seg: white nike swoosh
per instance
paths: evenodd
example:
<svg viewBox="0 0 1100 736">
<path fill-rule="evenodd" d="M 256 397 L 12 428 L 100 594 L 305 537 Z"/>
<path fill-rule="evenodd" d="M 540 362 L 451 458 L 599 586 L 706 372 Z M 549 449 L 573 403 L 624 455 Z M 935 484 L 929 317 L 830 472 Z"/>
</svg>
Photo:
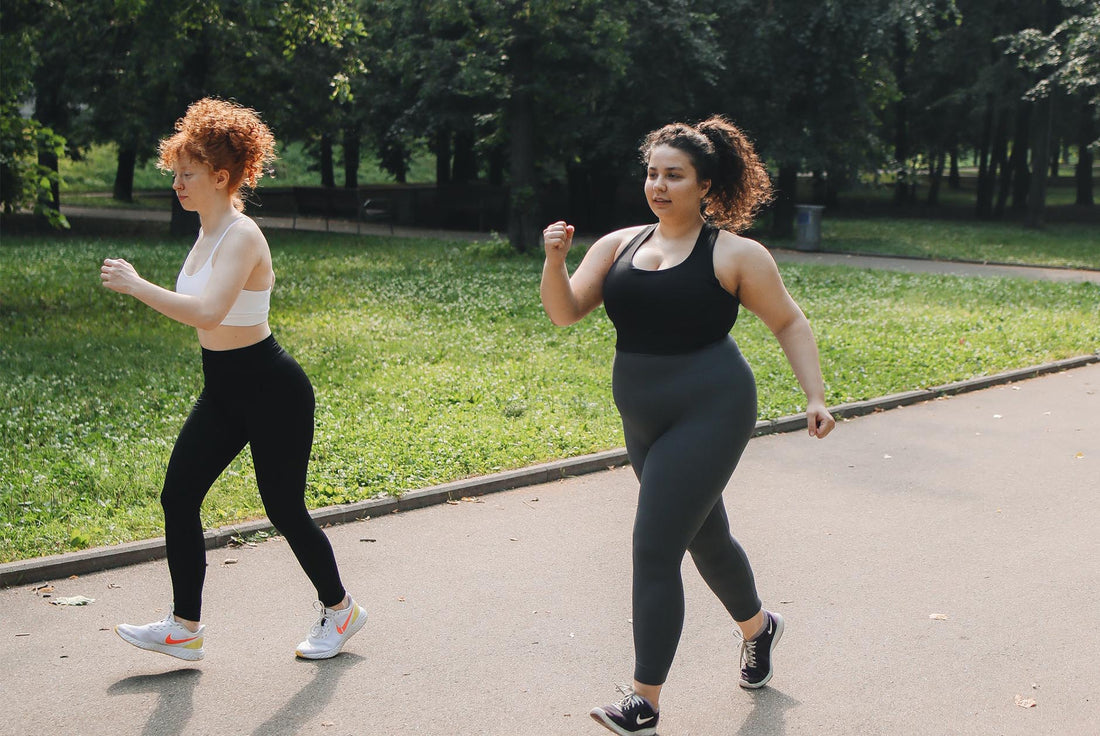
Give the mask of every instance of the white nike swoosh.
<svg viewBox="0 0 1100 736">
<path fill-rule="evenodd" d="M 643 718 L 639 715 L 636 719 L 637 725 L 641 726 L 653 720 L 656 717 L 654 716 Z"/>
</svg>

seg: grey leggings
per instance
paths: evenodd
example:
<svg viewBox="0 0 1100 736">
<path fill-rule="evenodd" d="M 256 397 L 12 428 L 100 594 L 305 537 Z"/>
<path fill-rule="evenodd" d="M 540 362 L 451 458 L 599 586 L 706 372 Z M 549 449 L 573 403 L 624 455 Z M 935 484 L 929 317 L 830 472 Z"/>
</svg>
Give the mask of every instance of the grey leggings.
<svg viewBox="0 0 1100 736">
<path fill-rule="evenodd" d="M 703 578 L 736 621 L 748 621 L 762 608 L 745 551 L 732 536 L 721 495 L 754 429 L 756 418 L 756 391 L 753 373 L 731 337 L 694 352 L 680 355 L 652 355 L 616 352 L 613 373 L 613 394 L 623 422 L 627 451 L 641 484 L 633 536 L 633 624 L 635 647 L 635 680 L 645 684 L 664 684 L 678 644 L 685 616 L 681 564 L 687 550 Z"/>
</svg>

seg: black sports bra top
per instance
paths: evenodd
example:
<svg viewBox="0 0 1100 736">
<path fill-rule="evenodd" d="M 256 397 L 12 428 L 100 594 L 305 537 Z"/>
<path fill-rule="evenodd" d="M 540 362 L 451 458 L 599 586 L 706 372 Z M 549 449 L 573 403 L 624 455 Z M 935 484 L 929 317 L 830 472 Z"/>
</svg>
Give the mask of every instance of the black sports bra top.
<svg viewBox="0 0 1100 736">
<path fill-rule="evenodd" d="M 713 250 L 719 229 L 705 223 L 692 250 L 685 261 L 669 268 L 654 271 L 636 268 L 633 264 L 634 254 L 656 229 L 656 225 L 649 226 L 633 238 L 613 264 L 603 283 L 603 298 L 606 311 L 617 331 L 616 349 L 627 352 L 649 354 L 678 354 L 691 352 L 707 346 L 727 336 L 737 319 L 739 300 L 723 288 L 714 273 Z"/>
</svg>

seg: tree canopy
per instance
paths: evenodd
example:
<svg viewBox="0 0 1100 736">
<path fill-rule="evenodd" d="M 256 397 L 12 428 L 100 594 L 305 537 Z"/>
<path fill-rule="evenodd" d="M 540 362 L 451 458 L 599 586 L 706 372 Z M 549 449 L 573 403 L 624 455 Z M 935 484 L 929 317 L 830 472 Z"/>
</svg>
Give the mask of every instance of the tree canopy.
<svg viewBox="0 0 1100 736">
<path fill-rule="evenodd" d="M 58 222 L 57 157 L 100 141 L 118 144 L 115 198 L 131 198 L 135 164 L 153 155 L 155 144 L 192 100 L 209 95 L 236 99 L 261 111 L 284 141 L 301 141 L 317 158 L 321 185 L 337 186 L 332 151 L 344 150 L 344 186 L 357 186 L 359 149 L 370 149 L 399 183 L 405 180 L 412 151 L 426 148 L 435 154 L 438 187 L 505 186 L 509 194 L 509 238 L 519 250 L 536 245 L 544 201 L 588 227 L 613 227 L 621 207 L 619 186 L 637 171 L 637 144 L 647 131 L 666 122 L 725 114 L 751 133 L 777 181 L 774 227 L 789 228 L 798 174 L 812 174 L 815 198 L 827 202 L 864 172 L 879 172 L 894 182 L 897 207 L 914 202 L 916 173 L 928 175 L 928 202 L 935 203 L 947 166 L 968 150 L 979 160 L 979 217 L 1026 209 L 1033 224 L 1040 224 L 1047 168 L 1060 149 L 1078 149 L 1078 203 L 1092 204 L 1091 146 L 1095 146 L 1100 93 L 1100 4 L 1095 0 L 851 0 L 630 0 L 618 4 L 589 0 L 194 0 L 170 4 L 143 0 L 90 0 L 80 3 L 8 0 L 0 9 L 5 72 L 0 80 L 0 182 L 5 209 L 34 205 Z"/>
</svg>

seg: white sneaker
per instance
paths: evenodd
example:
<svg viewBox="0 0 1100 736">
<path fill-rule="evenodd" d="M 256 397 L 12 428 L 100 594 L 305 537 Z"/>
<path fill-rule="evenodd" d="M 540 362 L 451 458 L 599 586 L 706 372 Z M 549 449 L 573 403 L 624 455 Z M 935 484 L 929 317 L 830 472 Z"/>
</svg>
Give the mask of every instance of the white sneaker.
<svg viewBox="0 0 1100 736">
<path fill-rule="evenodd" d="M 320 619 L 311 628 L 307 639 L 300 643 L 296 650 L 296 656 L 307 659 L 324 659 L 333 657 L 339 653 L 345 642 L 365 625 L 367 617 L 366 611 L 348 595 L 349 607 L 338 610 L 322 606 L 319 602 L 314 604 L 321 612 Z"/>
<path fill-rule="evenodd" d="M 192 632 L 176 620 L 171 611 L 164 620 L 144 625 L 119 624 L 113 629 L 122 639 L 139 648 L 169 655 L 183 660 L 194 661 L 203 659 L 204 655 L 203 647 L 205 626 L 201 625 L 197 632 Z"/>
</svg>

